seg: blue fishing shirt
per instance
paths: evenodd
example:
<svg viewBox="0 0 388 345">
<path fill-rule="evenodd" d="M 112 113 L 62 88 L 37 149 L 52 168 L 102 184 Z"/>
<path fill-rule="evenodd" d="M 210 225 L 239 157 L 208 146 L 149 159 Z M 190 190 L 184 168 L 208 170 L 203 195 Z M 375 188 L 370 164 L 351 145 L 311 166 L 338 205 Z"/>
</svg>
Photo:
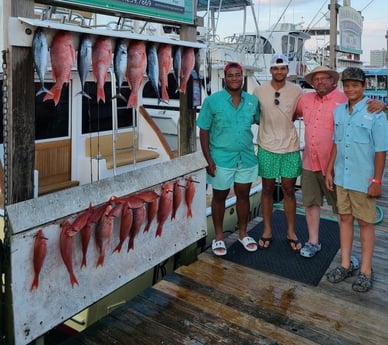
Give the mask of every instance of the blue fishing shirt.
<svg viewBox="0 0 388 345">
<path fill-rule="evenodd" d="M 370 183 L 369 179 L 374 177 L 374 170 L 375 152 L 388 151 L 388 123 L 386 114 L 383 112 L 376 114 L 367 112 L 367 102 L 368 98 L 364 97 L 362 100 L 353 106 L 353 112 L 349 114 L 349 108 L 347 103 L 337 106 L 334 112 L 334 122 L 335 126 L 334 137 L 334 141 L 337 146 L 337 154 L 334 166 L 334 183 L 346 189 L 367 193 Z"/>
</svg>

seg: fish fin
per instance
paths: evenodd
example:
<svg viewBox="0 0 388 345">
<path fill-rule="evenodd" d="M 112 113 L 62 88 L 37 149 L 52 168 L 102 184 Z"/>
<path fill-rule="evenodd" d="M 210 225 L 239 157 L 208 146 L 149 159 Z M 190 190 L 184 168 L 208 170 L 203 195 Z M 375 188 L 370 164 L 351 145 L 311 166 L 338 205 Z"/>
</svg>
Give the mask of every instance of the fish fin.
<svg viewBox="0 0 388 345">
<path fill-rule="evenodd" d="M 52 92 L 43 86 L 42 86 L 40 90 L 37 91 L 36 96 L 38 96 L 44 93 L 49 94 L 53 95 L 52 94 Z"/>
<path fill-rule="evenodd" d="M 138 106 L 138 96 L 136 92 L 134 94 L 132 91 L 128 100 L 127 106 L 127 110 L 129 108 L 137 108 Z"/>
<path fill-rule="evenodd" d="M 161 102 L 163 102 L 167 104 L 168 104 L 170 99 L 169 100 L 169 96 L 168 93 L 166 89 L 162 89 L 162 93 Z"/>
<path fill-rule="evenodd" d="M 81 270 L 83 267 L 87 267 L 86 259 L 86 255 L 83 255 L 81 263 Z"/>
<path fill-rule="evenodd" d="M 116 95 L 112 97 L 112 99 L 119 98 L 125 102 L 127 102 L 127 99 L 120 93 L 116 94 Z"/>
<path fill-rule="evenodd" d="M 120 241 L 119 243 L 113 251 L 112 253 L 116 252 L 116 250 L 119 254 L 120 253 L 122 246 L 123 242 Z"/>
<path fill-rule="evenodd" d="M 150 228 L 151 222 L 148 222 L 145 227 L 143 233 L 144 233 L 148 232 Z"/>
<path fill-rule="evenodd" d="M 128 243 L 127 252 L 129 252 L 129 250 L 134 249 L 134 238 L 131 236 Z"/>
<path fill-rule="evenodd" d="M 53 84 L 55 85 L 50 89 L 50 93 L 46 93 L 45 98 L 44 96 L 43 101 L 49 100 L 51 99 L 54 101 L 55 107 L 59 102 L 61 94 L 62 86 L 62 85 Z"/>
<path fill-rule="evenodd" d="M 96 267 L 101 266 L 99 265 L 103 266 L 104 264 L 105 255 L 102 253 L 101 253 L 97 261 Z"/>
<path fill-rule="evenodd" d="M 76 95 L 81 95 L 91 100 L 92 98 L 91 96 L 87 94 L 84 90 L 79 91 Z"/>
<path fill-rule="evenodd" d="M 74 284 L 80 285 L 79 284 L 74 274 L 75 273 L 70 273 L 70 279 L 72 287 L 74 286 Z"/>
<path fill-rule="evenodd" d="M 103 87 L 99 87 L 97 91 L 97 103 L 101 100 L 102 100 L 104 104 L 105 102 L 105 92 Z"/>
<path fill-rule="evenodd" d="M 39 285 L 39 276 L 35 276 L 30 288 L 30 291 L 34 290 L 32 289 L 37 289 Z"/>
<path fill-rule="evenodd" d="M 157 227 L 155 237 L 161 236 L 162 235 L 163 225 L 162 223 L 159 223 Z"/>
</svg>

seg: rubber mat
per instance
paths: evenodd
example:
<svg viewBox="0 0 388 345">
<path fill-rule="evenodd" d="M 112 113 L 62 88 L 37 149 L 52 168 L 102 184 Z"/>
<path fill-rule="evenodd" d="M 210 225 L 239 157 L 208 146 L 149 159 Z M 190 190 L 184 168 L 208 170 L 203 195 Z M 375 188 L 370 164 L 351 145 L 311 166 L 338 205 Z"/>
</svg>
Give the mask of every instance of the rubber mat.
<svg viewBox="0 0 388 345">
<path fill-rule="evenodd" d="M 338 250 L 340 245 L 339 240 L 339 230 L 338 223 L 333 221 L 322 219 L 320 221 L 320 242 L 323 248 L 316 255 L 311 258 L 302 257 L 299 253 L 294 253 L 290 248 L 286 238 L 286 223 L 284 211 L 279 210 L 274 210 L 272 220 L 272 242 L 268 249 L 259 249 L 255 252 L 249 252 L 244 249 L 241 243 L 237 241 L 230 246 L 226 255 L 222 257 L 233 262 L 255 269 L 271 273 L 310 285 L 317 286 L 332 261 Z M 296 233 L 299 240 L 303 245 L 308 239 L 308 233 L 306 221 L 304 215 L 296 215 Z M 257 241 L 261 236 L 263 232 L 263 223 L 261 222 L 247 233 Z"/>
</svg>

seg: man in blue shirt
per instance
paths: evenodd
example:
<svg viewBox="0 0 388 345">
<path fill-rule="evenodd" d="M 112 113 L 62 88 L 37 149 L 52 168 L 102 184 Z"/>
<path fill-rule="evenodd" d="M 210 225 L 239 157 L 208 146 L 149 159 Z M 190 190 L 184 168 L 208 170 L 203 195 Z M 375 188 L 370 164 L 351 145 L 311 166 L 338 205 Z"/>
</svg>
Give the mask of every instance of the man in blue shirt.
<svg viewBox="0 0 388 345">
<path fill-rule="evenodd" d="M 215 238 L 212 242 L 213 253 L 218 256 L 225 255 L 227 251 L 224 241 L 223 222 L 225 210 L 225 202 L 230 189 L 233 185 L 236 198 L 236 207 L 239 231 L 239 240 L 247 251 L 257 251 L 257 244 L 255 240 L 247 235 L 247 227 L 250 207 L 249 200 L 249 193 L 252 183 L 258 179 L 258 166 L 254 150 L 253 137 L 251 125 L 259 123 L 259 104 L 256 97 L 242 90 L 243 80 L 243 70 L 240 64 L 231 61 L 224 67 L 225 83 L 225 88 L 207 97 L 202 105 L 197 124 L 200 129 L 200 141 L 202 150 L 207 163 L 207 183 L 212 185 L 213 193 L 211 205 L 213 222 L 215 231 Z"/>
<path fill-rule="evenodd" d="M 365 87 L 365 74 L 360 68 L 350 67 L 341 72 L 344 92 L 348 98 L 348 102 L 338 106 L 334 111 L 334 144 L 326 174 L 326 185 L 331 191 L 336 186 L 338 209 L 340 220 L 341 265 L 331 271 L 327 275 L 328 280 L 333 283 L 337 283 L 353 275 L 354 269 L 350 259 L 351 255 L 354 230 L 353 223 L 356 218 L 360 229 L 361 255 L 361 265 L 359 275 L 352 285 L 353 291 L 366 292 L 373 286 L 372 260 L 375 241 L 374 227 L 376 199 L 381 193 L 381 180 L 384 170 L 388 145 L 388 121 L 385 113 L 371 114 L 367 109 L 367 97 L 363 94 Z"/>
</svg>

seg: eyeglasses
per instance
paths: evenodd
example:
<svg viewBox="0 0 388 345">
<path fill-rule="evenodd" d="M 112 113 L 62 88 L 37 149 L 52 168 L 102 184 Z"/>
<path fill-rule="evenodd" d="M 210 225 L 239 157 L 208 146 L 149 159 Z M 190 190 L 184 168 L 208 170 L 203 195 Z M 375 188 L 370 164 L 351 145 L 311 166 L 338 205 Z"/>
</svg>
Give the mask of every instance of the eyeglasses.
<svg viewBox="0 0 388 345">
<path fill-rule="evenodd" d="M 312 83 L 325 82 L 331 79 L 331 77 L 322 77 L 318 78 L 319 77 L 315 78 L 312 80 L 314 82 Z"/>
<path fill-rule="evenodd" d="M 275 94 L 274 104 L 277 105 L 281 104 L 280 103 L 279 99 L 278 99 L 280 96 L 280 92 L 276 91 Z"/>
</svg>

